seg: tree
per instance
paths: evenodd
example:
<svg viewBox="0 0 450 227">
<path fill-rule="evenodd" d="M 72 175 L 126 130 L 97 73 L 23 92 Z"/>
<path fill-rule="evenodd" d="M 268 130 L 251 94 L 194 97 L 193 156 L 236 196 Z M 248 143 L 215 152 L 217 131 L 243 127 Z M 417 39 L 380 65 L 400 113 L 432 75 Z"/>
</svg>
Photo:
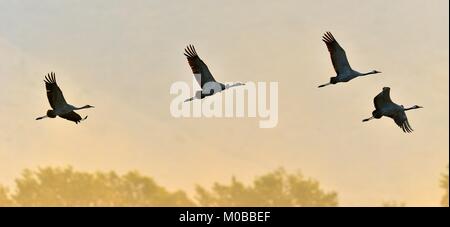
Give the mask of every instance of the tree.
<svg viewBox="0 0 450 227">
<path fill-rule="evenodd" d="M 293 174 L 288 174 L 283 168 L 256 178 L 250 186 L 245 185 L 233 177 L 230 185 L 225 185 L 215 182 L 210 192 L 201 186 L 196 186 L 197 199 L 201 205 L 206 206 L 338 206 L 337 193 L 333 192 L 324 192 L 317 181 L 312 179 L 306 179 L 301 173 Z"/>
<path fill-rule="evenodd" d="M 8 193 L 8 189 L 5 187 L 1 185 L 0 186 L 0 207 L 5 206 L 9 206 L 13 205 L 13 203 L 12 201 L 9 197 Z"/>
<path fill-rule="evenodd" d="M 441 188 L 445 190 L 445 193 L 441 201 L 441 205 L 444 206 L 448 207 L 449 205 L 449 178 L 448 171 L 447 173 L 442 175 L 441 184 Z"/>
<path fill-rule="evenodd" d="M 178 191 L 171 193 L 164 188 L 156 184 L 153 179 L 142 175 L 136 172 L 130 172 L 122 176 L 117 175 L 115 172 L 99 172 L 91 173 L 75 171 L 71 167 L 63 168 L 39 168 L 37 171 L 25 170 L 22 174 L 21 178 L 16 179 L 17 192 L 13 195 L 13 199 L 20 205 L 27 206 L 32 206 L 36 205 L 41 206 L 190 206 L 194 204 L 183 191 Z"/>
</svg>

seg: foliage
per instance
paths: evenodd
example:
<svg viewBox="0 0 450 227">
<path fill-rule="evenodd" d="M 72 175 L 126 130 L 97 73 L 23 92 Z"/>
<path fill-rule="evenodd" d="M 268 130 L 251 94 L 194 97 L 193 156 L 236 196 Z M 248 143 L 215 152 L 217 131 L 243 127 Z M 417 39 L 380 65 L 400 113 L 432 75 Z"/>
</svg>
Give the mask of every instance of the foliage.
<svg viewBox="0 0 450 227">
<path fill-rule="evenodd" d="M 9 190 L 5 187 L 1 185 L 0 186 L 0 207 L 5 206 L 9 206 L 13 205 L 13 201 L 9 198 L 8 191 Z"/>
<path fill-rule="evenodd" d="M 12 196 L 16 203 L 23 206 L 131 206 L 190 206 L 194 204 L 183 191 L 177 191 L 172 193 L 155 183 L 153 179 L 142 175 L 136 172 L 130 172 L 124 175 L 120 176 L 114 172 L 99 172 L 91 173 L 75 171 L 71 167 L 65 168 L 39 168 L 37 171 L 25 170 L 20 178 L 16 180 L 17 192 Z"/>
<path fill-rule="evenodd" d="M 227 185 L 215 183 L 210 191 L 200 186 L 196 187 L 197 195 L 197 199 L 201 205 L 206 206 L 338 206 L 337 193 L 333 192 L 326 193 L 321 189 L 317 181 L 310 179 L 306 179 L 301 173 L 293 174 L 287 174 L 283 168 L 278 170 L 256 178 L 251 186 L 247 186 L 240 182 L 234 177 L 231 179 L 231 183 Z"/>
<path fill-rule="evenodd" d="M 7 206 L 15 205 L 20 206 L 193 206 L 197 205 L 208 206 L 334 206 L 338 205 L 336 192 L 325 193 L 321 190 L 317 181 L 310 179 L 306 179 L 300 174 L 289 174 L 281 169 L 256 178 L 251 186 L 247 186 L 233 178 L 230 185 L 222 185 L 216 182 L 211 192 L 197 185 L 196 196 L 198 204 L 192 200 L 182 191 L 170 192 L 156 183 L 152 178 L 141 175 L 137 172 L 129 172 L 123 175 L 119 175 L 114 172 L 85 172 L 75 171 L 72 167 L 60 168 L 47 167 L 34 170 L 26 169 L 16 181 L 16 189 L 13 194 L 8 194 L 8 190 L 4 187 L 0 187 L 0 205 Z"/>
</svg>

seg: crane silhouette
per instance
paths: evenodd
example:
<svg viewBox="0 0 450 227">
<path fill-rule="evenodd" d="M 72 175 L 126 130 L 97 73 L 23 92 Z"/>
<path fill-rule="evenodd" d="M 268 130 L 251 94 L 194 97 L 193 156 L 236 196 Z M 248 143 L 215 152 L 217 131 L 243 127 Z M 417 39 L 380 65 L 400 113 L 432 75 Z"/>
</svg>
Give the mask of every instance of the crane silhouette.
<svg viewBox="0 0 450 227">
<path fill-rule="evenodd" d="M 56 116 L 75 122 L 77 125 L 81 121 L 86 119 L 88 117 L 83 118 L 73 110 L 78 110 L 90 108 L 94 108 L 93 106 L 87 105 L 80 107 L 76 107 L 67 103 L 60 88 L 58 86 L 56 82 L 55 74 L 52 72 L 46 76 L 44 81 L 45 83 L 47 95 L 48 100 L 52 109 L 47 111 L 46 115 L 41 117 L 36 118 L 36 120 L 40 120 L 48 117 L 51 118 L 56 118 Z"/>
<path fill-rule="evenodd" d="M 323 37 L 323 41 L 326 45 L 330 53 L 332 63 L 337 74 L 335 77 L 330 77 L 330 82 L 322 85 L 318 86 L 319 88 L 338 83 L 343 82 L 347 82 L 355 78 L 368 75 L 380 73 L 382 72 L 375 70 L 365 73 L 361 73 L 352 69 L 349 63 L 344 49 L 338 43 L 330 32 L 326 32 Z"/>
<path fill-rule="evenodd" d="M 215 94 L 230 88 L 233 87 L 245 85 L 246 84 L 240 82 L 230 85 L 221 83 L 216 81 L 205 63 L 201 60 L 196 51 L 193 45 L 188 45 L 185 49 L 184 55 L 186 56 L 195 78 L 200 86 L 201 90 L 196 92 L 194 96 L 185 100 L 185 102 L 191 101 L 195 99 L 202 99 L 206 97 L 211 96 Z"/>
<path fill-rule="evenodd" d="M 363 123 L 373 119 L 379 119 L 384 116 L 388 117 L 393 119 L 398 126 L 405 132 L 411 133 L 413 130 L 409 123 L 407 116 L 405 112 L 411 110 L 415 109 L 424 108 L 421 106 L 415 105 L 409 108 L 405 108 L 403 105 L 399 105 L 393 102 L 390 97 L 390 87 L 384 87 L 382 91 L 375 97 L 373 101 L 374 103 L 375 109 L 372 113 L 372 117 L 363 120 Z"/>
</svg>

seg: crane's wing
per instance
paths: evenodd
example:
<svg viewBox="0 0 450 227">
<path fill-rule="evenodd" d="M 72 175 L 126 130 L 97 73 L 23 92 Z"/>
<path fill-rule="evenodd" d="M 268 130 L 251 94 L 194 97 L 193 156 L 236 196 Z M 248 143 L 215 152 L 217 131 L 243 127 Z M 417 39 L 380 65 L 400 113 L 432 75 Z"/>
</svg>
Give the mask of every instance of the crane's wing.
<svg viewBox="0 0 450 227">
<path fill-rule="evenodd" d="M 68 113 L 59 115 L 60 117 L 68 120 L 71 121 L 75 122 L 77 124 L 81 121 L 87 118 L 87 116 L 83 119 L 80 115 L 73 111 L 69 112 Z"/>
<path fill-rule="evenodd" d="M 346 72 L 352 70 L 349 63 L 344 49 L 338 43 L 330 32 L 326 32 L 323 37 L 322 41 L 326 44 L 331 56 L 332 63 L 336 72 L 338 75 Z"/>
<path fill-rule="evenodd" d="M 209 70 L 207 66 L 200 58 L 196 52 L 196 51 L 193 45 L 189 45 L 185 50 L 184 54 L 187 58 L 189 64 L 199 85 L 203 88 L 204 85 L 209 82 L 216 82 L 214 78 Z"/>
<path fill-rule="evenodd" d="M 405 111 L 401 110 L 403 111 L 399 111 L 396 115 L 392 117 L 397 125 L 406 133 L 411 133 L 413 130 L 409 123 L 408 119 L 406 115 Z"/>
<path fill-rule="evenodd" d="M 60 88 L 58 86 L 56 82 L 55 74 L 52 72 L 46 76 L 44 81 L 45 83 L 47 93 L 47 97 L 49 102 L 52 109 L 65 107 L 63 106 L 67 104 L 67 103 Z"/>
<path fill-rule="evenodd" d="M 388 87 L 384 87 L 382 91 L 375 97 L 373 101 L 374 101 L 374 105 L 377 110 L 381 109 L 385 106 L 390 104 L 394 104 L 391 99 L 390 96 L 390 88 Z"/>
</svg>

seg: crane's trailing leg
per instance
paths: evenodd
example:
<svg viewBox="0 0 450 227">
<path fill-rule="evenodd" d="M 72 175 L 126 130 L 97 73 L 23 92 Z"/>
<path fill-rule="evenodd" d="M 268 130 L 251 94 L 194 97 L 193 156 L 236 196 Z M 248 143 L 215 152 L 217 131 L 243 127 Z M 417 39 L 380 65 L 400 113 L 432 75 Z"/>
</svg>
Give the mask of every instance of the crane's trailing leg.
<svg viewBox="0 0 450 227">
<path fill-rule="evenodd" d="M 44 116 L 36 118 L 36 120 L 40 120 L 48 117 L 47 115 L 45 116 Z"/>
<path fill-rule="evenodd" d="M 196 97 L 192 97 L 187 99 L 183 102 L 189 102 L 194 100 L 195 98 Z"/>
<path fill-rule="evenodd" d="M 375 118 L 372 116 L 372 117 L 365 119 L 362 120 L 362 122 L 366 122 L 371 120 Z"/>
<path fill-rule="evenodd" d="M 329 82 L 330 83 L 323 84 L 317 87 L 319 88 L 327 86 L 333 84 Z"/>
</svg>

